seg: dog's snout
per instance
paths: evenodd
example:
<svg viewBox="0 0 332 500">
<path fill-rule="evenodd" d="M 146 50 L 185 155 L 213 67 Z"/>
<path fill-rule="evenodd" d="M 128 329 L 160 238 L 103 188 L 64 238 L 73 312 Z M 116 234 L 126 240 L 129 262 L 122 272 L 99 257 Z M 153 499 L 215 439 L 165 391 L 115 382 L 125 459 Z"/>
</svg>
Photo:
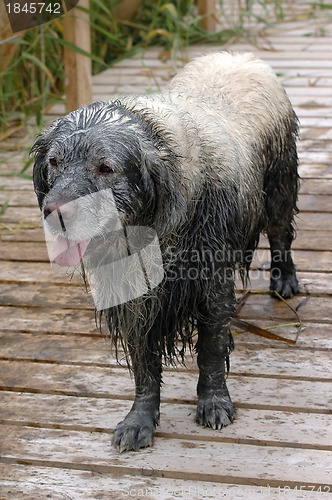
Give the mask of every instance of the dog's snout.
<svg viewBox="0 0 332 500">
<path fill-rule="evenodd" d="M 43 211 L 45 219 L 46 218 L 55 211 L 57 211 L 59 216 L 61 213 L 61 216 L 67 220 L 73 217 L 73 211 L 71 207 L 70 207 L 68 203 L 60 202 L 48 202 L 45 206 Z"/>
</svg>

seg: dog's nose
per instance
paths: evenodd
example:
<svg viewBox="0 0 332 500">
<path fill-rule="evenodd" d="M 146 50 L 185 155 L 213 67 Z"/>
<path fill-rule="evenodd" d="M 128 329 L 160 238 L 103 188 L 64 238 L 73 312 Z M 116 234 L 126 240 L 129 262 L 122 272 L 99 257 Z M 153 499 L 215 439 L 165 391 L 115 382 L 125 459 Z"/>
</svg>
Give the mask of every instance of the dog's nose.
<svg viewBox="0 0 332 500">
<path fill-rule="evenodd" d="M 72 209 L 69 205 L 69 203 L 59 202 L 48 202 L 45 206 L 43 212 L 46 219 L 52 212 L 57 211 L 59 216 L 60 215 L 61 215 L 63 219 L 67 220 L 73 217 L 73 213 Z"/>
</svg>

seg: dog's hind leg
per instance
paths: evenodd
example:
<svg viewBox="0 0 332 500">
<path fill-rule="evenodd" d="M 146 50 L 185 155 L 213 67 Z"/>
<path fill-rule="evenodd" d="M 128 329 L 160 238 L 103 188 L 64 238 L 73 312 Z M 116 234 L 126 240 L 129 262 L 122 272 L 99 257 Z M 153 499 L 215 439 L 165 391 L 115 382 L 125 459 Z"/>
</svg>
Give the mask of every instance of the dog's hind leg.
<svg viewBox="0 0 332 500">
<path fill-rule="evenodd" d="M 300 287 L 297 280 L 295 268 L 291 253 L 291 245 L 295 235 L 294 224 L 294 215 L 297 210 L 296 204 L 299 185 L 299 179 L 297 171 L 298 161 L 296 151 L 295 140 L 293 137 L 287 150 L 283 152 L 283 156 L 266 175 L 265 185 L 264 189 L 266 198 L 265 202 L 267 218 L 267 226 L 266 230 L 270 245 L 271 259 L 270 290 L 272 293 L 276 292 L 284 298 L 289 298 L 300 291 Z"/>
<path fill-rule="evenodd" d="M 233 348 L 233 343 L 231 334 L 229 329 L 229 325 L 233 312 L 234 297 L 231 293 L 229 298 L 223 296 L 222 303 L 213 304 L 209 307 L 205 307 L 203 315 L 198 323 L 198 341 L 196 345 L 196 349 L 198 356 L 197 360 L 199 369 L 199 378 L 197 388 L 198 400 L 196 418 L 196 422 L 206 427 L 210 427 L 214 429 L 220 429 L 233 421 L 235 417 L 235 409 L 230 397 L 226 384 L 226 365 L 228 368 L 228 357 Z"/>
<path fill-rule="evenodd" d="M 159 422 L 160 390 L 162 368 L 159 354 L 155 352 L 149 352 L 149 360 L 142 367 L 136 360 L 136 349 L 129 346 L 134 374 L 136 387 L 135 398 L 132 408 L 123 421 L 118 424 L 113 435 L 112 444 L 121 452 L 129 450 L 136 450 L 152 445 L 155 429 Z"/>
<path fill-rule="evenodd" d="M 271 255 L 270 288 L 271 293 L 276 292 L 284 298 L 289 298 L 300 291 L 300 287 L 296 275 L 295 267 L 291 253 L 291 245 L 293 238 L 293 232 L 291 227 L 282 229 L 279 233 L 273 232 L 268 233 Z"/>
</svg>

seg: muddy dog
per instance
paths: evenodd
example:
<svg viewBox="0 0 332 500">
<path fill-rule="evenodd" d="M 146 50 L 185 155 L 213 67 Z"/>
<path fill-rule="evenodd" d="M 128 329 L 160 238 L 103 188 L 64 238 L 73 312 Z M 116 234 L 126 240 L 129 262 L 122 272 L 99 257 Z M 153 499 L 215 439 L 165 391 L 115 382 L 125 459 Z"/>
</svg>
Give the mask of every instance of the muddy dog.
<svg viewBox="0 0 332 500">
<path fill-rule="evenodd" d="M 197 389 L 198 399 L 196 421 L 203 426 L 219 429 L 234 421 L 235 411 L 226 386 L 226 368 L 233 343 L 229 328 L 235 309 L 234 284 L 235 267 L 246 277 L 261 231 L 268 235 L 271 253 L 271 274 L 270 289 L 287 298 L 298 292 L 299 287 L 290 251 L 294 233 L 294 221 L 299 183 L 297 149 L 298 121 L 284 90 L 270 68 L 250 54 L 214 53 L 194 60 L 175 76 L 164 92 L 145 96 L 126 96 L 110 102 L 96 102 L 78 109 L 58 120 L 38 137 L 32 149 L 35 154 L 34 183 L 45 229 L 55 237 L 59 264 L 63 266 L 94 260 L 89 279 L 94 280 L 94 287 L 102 289 L 104 298 L 111 295 L 107 273 L 98 272 L 98 263 L 115 254 L 117 228 L 108 224 L 116 212 L 123 235 L 129 227 L 150 228 L 157 236 L 162 262 L 163 277 L 139 296 L 107 301 L 97 308 L 104 317 L 114 344 L 121 344 L 128 356 L 136 385 L 135 401 L 129 413 L 115 429 L 112 444 L 121 451 L 134 450 L 151 445 L 159 419 L 160 393 L 163 361 L 169 362 L 183 355 L 186 346 L 194 347 L 198 354 L 199 377 Z M 112 192 L 112 208 L 100 202 L 91 209 L 89 203 L 84 204 L 82 220 L 87 223 L 83 231 L 77 231 L 76 217 L 73 202 L 107 190 Z M 60 217 L 61 224 L 52 226 L 51 219 L 54 213 Z M 71 252 L 64 246 L 71 239 Z"/>
</svg>

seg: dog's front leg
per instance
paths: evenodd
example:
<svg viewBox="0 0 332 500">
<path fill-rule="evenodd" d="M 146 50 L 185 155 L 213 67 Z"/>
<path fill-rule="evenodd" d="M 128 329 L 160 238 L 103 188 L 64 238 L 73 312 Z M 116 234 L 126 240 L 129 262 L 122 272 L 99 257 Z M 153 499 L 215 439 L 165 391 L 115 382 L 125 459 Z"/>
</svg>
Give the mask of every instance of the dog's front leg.
<svg viewBox="0 0 332 500">
<path fill-rule="evenodd" d="M 214 305 L 209 311 L 205 310 L 205 320 L 198 323 L 198 341 L 196 347 L 198 355 L 199 379 L 197 387 L 198 401 L 197 407 L 196 422 L 206 427 L 210 427 L 214 429 L 220 429 L 233 421 L 235 417 L 235 409 L 230 397 L 226 384 L 225 366 L 227 363 L 227 359 L 233 347 L 232 339 L 229 328 L 230 301 L 219 305 Z"/>
<path fill-rule="evenodd" d="M 136 391 L 135 392 L 135 400 L 130 411 L 123 421 L 118 424 L 114 432 L 112 443 L 120 452 L 132 450 L 136 451 L 142 448 L 152 445 L 155 429 L 159 422 L 160 393 L 161 375 L 162 371 L 159 353 L 148 351 L 148 347 L 144 346 L 143 348 L 146 352 L 142 357 L 142 352 L 137 353 L 137 349 L 130 348 L 130 351 L 135 380 Z"/>
</svg>

